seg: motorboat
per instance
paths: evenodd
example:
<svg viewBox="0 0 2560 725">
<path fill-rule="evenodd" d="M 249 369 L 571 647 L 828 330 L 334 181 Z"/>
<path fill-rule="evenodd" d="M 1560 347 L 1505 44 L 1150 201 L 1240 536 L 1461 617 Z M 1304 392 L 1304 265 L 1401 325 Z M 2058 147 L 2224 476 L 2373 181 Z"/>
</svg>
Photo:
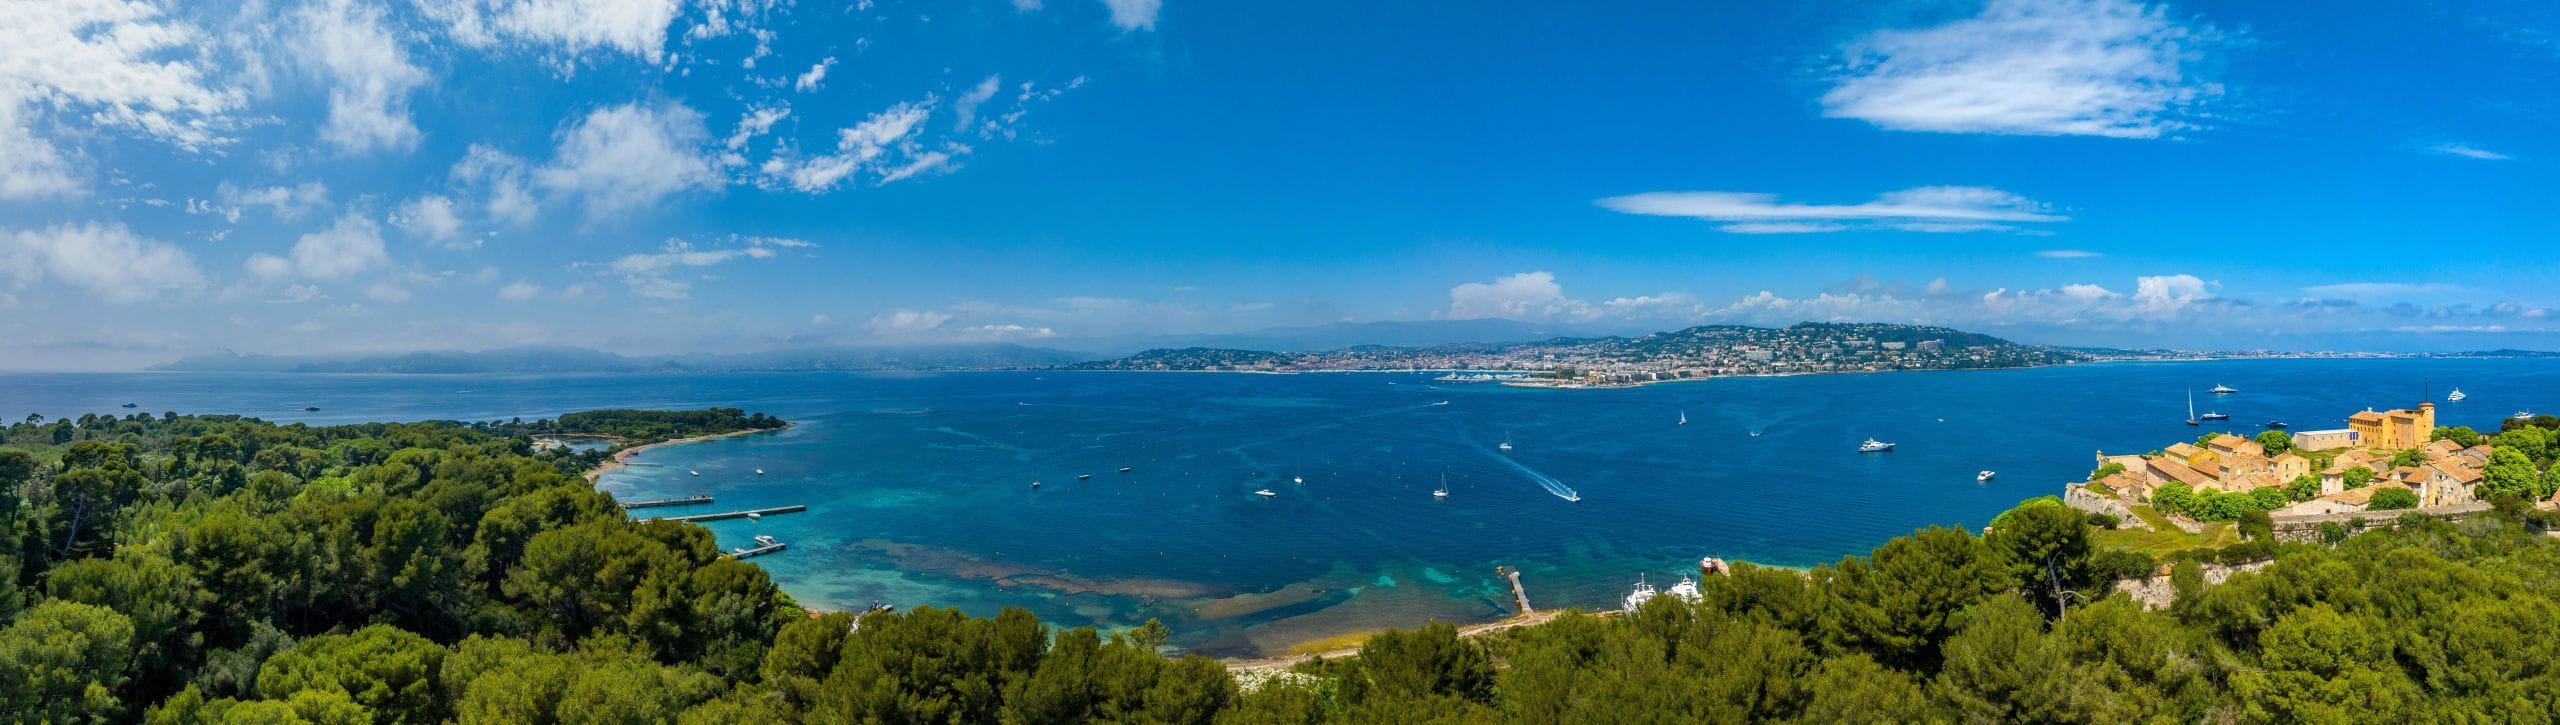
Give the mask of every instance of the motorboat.
<svg viewBox="0 0 2560 725">
<path fill-rule="evenodd" d="M 1041 487 L 1041 482 L 1036 480 L 1030 483 L 1030 488 L 1037 489 Z"/>
<path fill-rule="evenodd" d="M 1263 497 L 1276 497 L 1276 492 L 1266 489 L 1260 489 L 1253 492 L 1255 495 Z"/>
<path fill-rule="evenodd" d="M 1681 580 L 1663 591 L 1662 594 L 1682 600 L 1689 603 L 1699 602 L 1703 598 L 1696 581 L 1683 573 Z"/>
<path fill-rule="evenodd" d="M 700 476 L 699 470 L 689 470 L 689 475 L 696 477 Z"/>
<path fill-rule="evenodd" d="M 2454 388 L 2446 397 L 2447 402 L 2459 402 L 2467 398 L 2467 395 L 2458 388 Z"/>
<path fill-rule="evenodd" d="M 1077 476 L 1077 480 L 1089 480 L 1092 476 L 1092 474 L 1080 474 Z"/>
<path fill-rule="evenodd" d="M 305 411 L 318 411 L 322 409 L 318 406 L 306 406 L 302 409 Z"/>
<path fill-rule="evenodd" d="M 759 468 L 754 470 L 754 474 L 760 476 L 765 475 L 765 471 Z"/>
<path fill-rule="evenodd" d="M 1859 445 L 1857 450 L 1862 453 L 1883 452 L 1888 452 L 1894 449 L 1894 444 L 1869 438 Z"/>
<path fill-rule="evenodd" d="M 121 405 L 121 407 L 129 409 L 138 408 L 138 404 L 136 403 L 129 402 Z"/>
<path fill-rule="evenodd" d="M 1293 476 L 1292 480 L 1293 484 L 1303 485 L 1304 481 L 1303 476 Z"/>
<path fill-rule="evenodd" d="M 1116 470 L 1120 473 L 1127 473 L 1133 471 L 1132 467 L 1127 466 L 1123 466 Z"/>
<path fill-rule="evenodd" d="M 2272 430 L 2282 430 L 2288 428 L 2290 425 L 2282 421 L 2270 421 L 2265 424 L 2265 428 Z"/>
<path fill-rule="evenodd" d="M 1987 482 L 1991 480 L 1996 476 L 1996 472 L 1989 470 L 1982 470 L 1977 475 L 1977 482 Z"/>
<path fill-rule="evenodd" d="M 2535 415 L 2528 411 L 2519 411 L 2509 418 L 2512 420 L 2519 421 L 2530 421 L 2534 419 Z"/>
<path fill-rule="evenodd" d="M 2217 384 L 2207 392 L 2211 394 L 2222 395 L 2237 394 L 2238 390 L 2225 385 Z"/>
<path fill-rule="evenodd" d="M 2207 412 L 2199 415 L 2198 418 L 2206 421 L 2229 420 L 2231 415 L 2215 412 Z"/>
</svg>

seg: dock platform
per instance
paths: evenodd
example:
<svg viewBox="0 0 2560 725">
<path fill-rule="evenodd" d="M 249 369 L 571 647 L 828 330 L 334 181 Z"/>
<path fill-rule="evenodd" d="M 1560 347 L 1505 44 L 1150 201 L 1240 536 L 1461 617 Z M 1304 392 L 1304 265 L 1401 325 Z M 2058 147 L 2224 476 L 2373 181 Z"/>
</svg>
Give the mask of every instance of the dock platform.
<svg viewBox="0 0 2560 725">
<path fill-rule="evenodd" d="M 759 509 L 680 516 L 654 517 L 647 520 L 660 521 L 693 522 L 723 520 L 749 517 L 801 512 L 808 508 L 804 505 L 791 505 Z"/>
<path fill-rule="evenodd" d="M 706 494 L 686 497 L 636 501 L 620 502 L 620 506 L 627 509 L 706 504 L 714 502 L 714 497 Z"/>
</svg>

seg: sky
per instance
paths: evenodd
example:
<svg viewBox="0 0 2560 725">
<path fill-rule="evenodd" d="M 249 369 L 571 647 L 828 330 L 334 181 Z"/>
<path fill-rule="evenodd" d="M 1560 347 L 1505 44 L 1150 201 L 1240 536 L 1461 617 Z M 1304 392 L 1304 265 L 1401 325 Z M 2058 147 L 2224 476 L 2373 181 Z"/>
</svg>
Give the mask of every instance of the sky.
<svg viewBox="0 0 2560 725">
<path fill-rule="evenodd" d="M 807 346 L 1001 341 L 1073 350 L 1088 338 L 1374 321 L 1504 317 L 1599 333 L 1824 320 L 1935 323 L 2040 343 L 2147 347 L 2386 350 L 2560 346 L 2560 5 L 2528 0 L 2155 3 L 2119 0 L 1718 3 L 1243 3 L 1188 0 L 531 0 L 154 2 L 150 0 L 0 1 L 0 369 L 125 369 L 211 351 L 310 354 L 568 345 L 630 353 L 733 352 Z"/>
</svg>

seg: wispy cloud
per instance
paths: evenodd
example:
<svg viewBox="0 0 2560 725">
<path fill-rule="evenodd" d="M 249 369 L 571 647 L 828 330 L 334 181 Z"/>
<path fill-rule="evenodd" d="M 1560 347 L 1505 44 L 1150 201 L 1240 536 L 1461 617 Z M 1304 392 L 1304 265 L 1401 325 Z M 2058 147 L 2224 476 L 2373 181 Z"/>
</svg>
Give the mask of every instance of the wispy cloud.
<svg viewBox="0 0 2560 725">
<path fill-rule="evenodd" d="M 2459 285 L 2442 283 L 2370 282 L 2352 282 L 2304 287 L 2303 291 L 2312 295 L 2325 298 L 2362 298 L 2418 296 L 2459 294 L 2469 292 L 2469 288 Z"/>
<path fill-rule="evenodd" d="M 2429 146 L 2428 151 L 2440 154 L 2480 160 L 2511 160 L 2511 156 L 2501 153 L 2463 144 L 2448 143 Z"/>
<path fill-rule="evenodd" d="M 2070 249 L 2054 249 L 2038 251 L 2035 256 L 2050 259 L 2082 259 L 2097 258 L 2104 255 L 2094 251 Z"/>
<path fill-rule="evenodd" d="M 2197 77 L 2196 59 L 2220 34 L 2209 27 L 2190 27 L 2170 20 L 2165 9 L 2126 0 L 1991 0 L 1977 16 L 1929 28 L 1881 30 L 1851 44 L 1833 87 L 1821 99 L 1826 117 L 1859 119 L 1887 129 L 1936 132 L 2152 138 L 2194 127 L 2195 107 L 2222 89 Z"/>
<path fill-rule="evenodd" d="M 1601 199 L 1596 203 L 1611 210 L 1632 214 L 1699 218 L 1721 222 L 1720 231 L 1748 234 L 1814 233 L 1879 228 L 1920 232 L 2020 231 L 2015 223 L 2049 223 L 2069 220 L 2043 203 L 1997 189 L 1982 187 L 1943 186 L 1915 188 L 1886 193 L 1870 201 L 1851 204 L 1781 203 L 1776 194 L 1741 192 L 1653 192 Z"/>
<path fill-rule="evenodd" d="M 708 267 L 739 259 L 769 259 L 778 256 L 781 250 L 815 247 L 812 243 L 800 239 L 760 237 L 731 237 L 729 247 L 704 248 L 682 240 L 669 240 L 656 252 L 629 254 L 604 263 L 579 265 L 599 267 L 607 274 L 619 275 L 633 294 L 653 299 L 680 300 L 690 297 L 691 281 L 676 278 L 675 273 L 682 269 Z"/>
</svg>

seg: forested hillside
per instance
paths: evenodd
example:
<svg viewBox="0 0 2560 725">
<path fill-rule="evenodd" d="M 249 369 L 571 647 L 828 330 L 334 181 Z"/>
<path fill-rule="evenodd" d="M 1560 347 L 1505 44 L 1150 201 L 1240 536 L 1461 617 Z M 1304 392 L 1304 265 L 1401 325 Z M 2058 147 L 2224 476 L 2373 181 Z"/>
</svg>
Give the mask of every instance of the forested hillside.
<svg viewBox="0 0 2560 725">
<path fill-rule="evenodd" d="M 236 417 L 139 415 L 13 425 L 0 450 L 0 617 L 0 713 L 8 720 L 66 722 L 1237 722 L 2062 721 L 2066 722 L 2551 721 L 2560 707 L 2560 549 L 2519 501 L 2464 523 L 2415 518 L 2326 545 L 2253 542 L 2222 554 L 2274 555 L 2273 564 L 2208 587 L 2194 561 L 2176 565 L 2176 605 L 2154 613 L 2109 590 L 2110 579 L 2146 563 L 2092 550 L 2087 519 L 2063 507 L 2033 503 L 2001 516 L 1986 536 L 1934 527 L 1809 572 L 1748 567 L 1706 581 L 1697 605 L 1662 596 L 1626 617 L 1580 616 L 1468 639 L 1444 625 L 1374 636 L 1357 657 L 1315 661 L 1241 685 L 1216 661 L 1159 654 L 1165 632 L 1152 626 L 1113 636 L 1048 628 L 1020 610 L 981 620 L 946 610 L 810 617 L 751 564 L 723 559 L 697 525 L 635 522 L 576 477 L 595 456 L 532 451 L 522 432 L 561 429 L 560 421 L 287 427 Z M 691 414 L 612 413 L 580 419 L 688 435 L 772 419 L 715 410 Z"/>
</svg>

